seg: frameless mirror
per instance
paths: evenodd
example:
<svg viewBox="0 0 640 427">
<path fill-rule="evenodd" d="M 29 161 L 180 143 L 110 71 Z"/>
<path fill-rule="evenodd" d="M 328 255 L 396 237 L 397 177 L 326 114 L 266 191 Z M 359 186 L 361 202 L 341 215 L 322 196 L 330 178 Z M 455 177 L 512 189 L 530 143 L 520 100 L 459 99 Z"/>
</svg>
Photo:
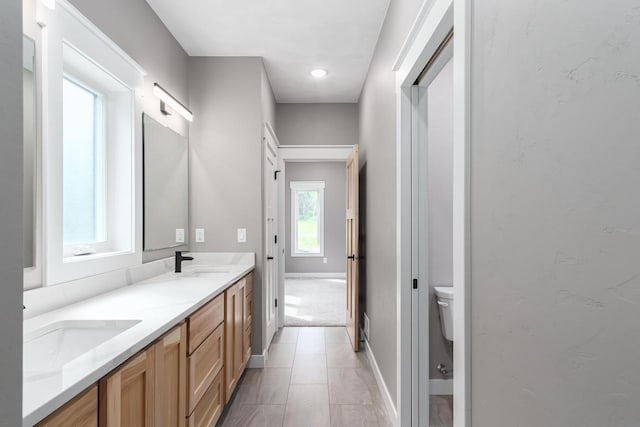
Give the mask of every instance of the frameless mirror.
<svg viewBox="0 0 640 427">
<path fill-rule="evenodd" d="M 188 142 L 186 138 L 161 124 L 145 114 L 143 118 L 144 184 L 144 250 L 148 251 L 169 248 L 188 244 Z"/>
<path fill-rule="evenodd" d="M 23 157 L 23 215 L 24 219 L 23 236 L 23 264 L 24 268 L 34 267 L 36 261 L 35 251 L 36 245 L 35 241 L 36 235 L 36 205 L 37 183 L 36 175 L 37 171 L 36 95 L 35 60 L 35 42 L 27 36 L 23 36 Z"/>
</svg>

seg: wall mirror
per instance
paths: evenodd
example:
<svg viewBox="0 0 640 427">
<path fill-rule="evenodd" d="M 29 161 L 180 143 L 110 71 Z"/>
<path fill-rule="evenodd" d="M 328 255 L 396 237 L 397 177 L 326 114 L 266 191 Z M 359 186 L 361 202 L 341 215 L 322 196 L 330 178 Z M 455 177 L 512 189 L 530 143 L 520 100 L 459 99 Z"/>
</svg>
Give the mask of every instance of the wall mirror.
<svg viewBox="0 0 640 427">
<path fill-rule="evenodd" d="M 186 138 L 154 120 L 146 114 L 143 117 L 144 183 L 144 251 L 151 251 L 185 245 L 188 241 L 188 142 Z"/>
<path fill-rule="evenodd" d="M 37 226 L 36 222 L 37 202 L 37 145 L 36 110 L 36 84 L 35 61 L 35 41 L 23 35 L 23 163 L 23 216 L 24 220 L 23 233 L 23 268 L 32 268 L 36 266 L 36 232 Z"/>
</svg>

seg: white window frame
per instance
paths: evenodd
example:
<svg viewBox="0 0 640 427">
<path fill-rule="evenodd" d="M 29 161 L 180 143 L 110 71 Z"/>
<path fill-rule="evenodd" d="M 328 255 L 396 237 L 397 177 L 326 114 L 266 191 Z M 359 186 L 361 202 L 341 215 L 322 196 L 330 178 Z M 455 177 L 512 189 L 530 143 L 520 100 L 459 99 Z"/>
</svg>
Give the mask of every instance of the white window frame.
<svg viewBox="0 0 640 427">
<path fill-rule="evenodd" d="M 324 257 L 324 197 L 325 181 L 290 181 L 291 201 L 291 257 Z M 298 199 L 297 194 L 298 191 L 318 191 L 318 226 L 319 252 L 303 252 L 298 250 L 297 245 L 297 237 L 298 233 L 297 226 Z"/>
<path fill-rule="evenodd" d="M 142 155 L 142 99 L 145 73 L 142 68 L 66 0 L 57 0 L 55 10 L 39 7 L 39 20 L 43 25 L 43 116 L 44 219 L 43 223 L 45 242 L 43 250 L 46 262 L 43 281 L 45 285 L 52 285 L 142 264 L 142 171 L 140 166 Z M 64 248 L 63 237 L 62 150 L 63 146 L 62 123 L 62 86 L 66 68 L 63 52 L 68 46 L 76 50 L 124 86 L 127 103 L 131 102 L 131 111 L 113 120 L 127 119 L 113 129 L 108 124 L 106 162 L 108 181 L 115 177 L 117 183 L 106 189 L 106 197 L 113 199 L 119 195 L 115 190 L 126 188 L 126 196 L 119 198 L 116 204 L 117 212 L 107 213 L 107 231 L 119 244 L 97 248 L 96 254 L 84 256 L 69 256 L 69 248 Z M 78 83 L 85 83 L 85 76 L 68 73 Z M 108 144 L 117 140 L 117 151 L 112 151 Z M 106 115 L 110 117 L 109 105 L 105 105 Z M 94 86 L 89 79 L 90 87 Z"/>
</svg>

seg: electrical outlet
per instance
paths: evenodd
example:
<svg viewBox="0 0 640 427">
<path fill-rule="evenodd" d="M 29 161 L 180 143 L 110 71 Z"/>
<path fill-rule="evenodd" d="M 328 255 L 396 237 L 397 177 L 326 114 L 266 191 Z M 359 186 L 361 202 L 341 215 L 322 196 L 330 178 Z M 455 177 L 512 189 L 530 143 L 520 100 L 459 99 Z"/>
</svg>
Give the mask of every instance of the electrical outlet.
<svg viewBox="0 0 640 427">
<path fill-rule="evenodd" d="M 240 243 L 246 243 L 247 239 L 246 229 L 244 228 L 238 228 L 237 231 L 237 242 Z"/>
<path fill-rule="evenodd" d="M 327 264 L 328 260 L 327 257 L 324 257 L 323 259 L 323 263 L 326 264 Z"/>
<path fill-rule="evenodd" d="M 195 239 L 196 243 L 204 243 L 205 241 L 205 230 L 202 228 L 196 228 L 195 231 Z"/>
<path fill-rule="evenodd" d="M 184 243 L 185 241 L 185 230 L 183 229 L 176 229 L 175 239 L 176 243 Z"/>
</svg>

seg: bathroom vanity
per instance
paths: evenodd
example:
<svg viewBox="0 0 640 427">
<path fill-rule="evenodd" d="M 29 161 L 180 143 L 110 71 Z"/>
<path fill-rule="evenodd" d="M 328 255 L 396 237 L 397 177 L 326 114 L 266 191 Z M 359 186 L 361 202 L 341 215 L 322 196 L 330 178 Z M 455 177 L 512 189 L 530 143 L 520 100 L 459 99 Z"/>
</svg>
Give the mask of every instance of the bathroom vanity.
<svg viewBox="0 0 640 427">
<path fill-rule="evenodd" d="M 211 426 L 215 424 L 246 366 L 251 355 L 253 278 L 253 253 L 249 262 L 231 265 L 197 265 L 186 267 L 183 273 L 167 273 L 25 320 L 24 345 L 24 394 L 23 425 L 54 426 Z"/>
</svg>

